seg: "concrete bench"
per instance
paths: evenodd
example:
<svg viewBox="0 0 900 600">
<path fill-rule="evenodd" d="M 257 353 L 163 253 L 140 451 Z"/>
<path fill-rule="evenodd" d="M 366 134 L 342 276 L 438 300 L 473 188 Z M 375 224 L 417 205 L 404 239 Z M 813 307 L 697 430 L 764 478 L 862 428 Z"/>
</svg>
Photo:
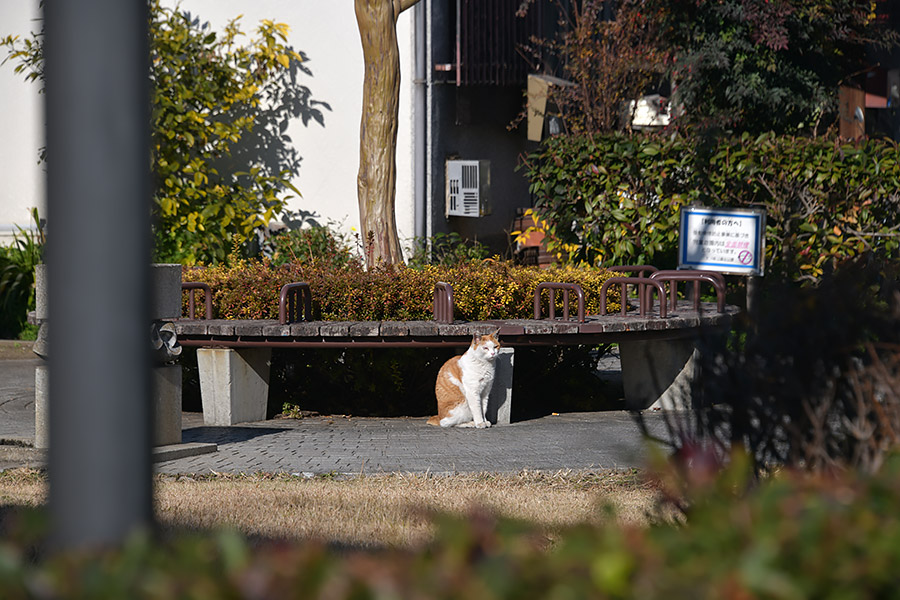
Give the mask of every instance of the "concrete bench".
<svg viewBox="0 0 900 600">
<path fill-rule="evenodd" d="M 718 302 L 677 302 L 674 286 L 681 281 L 709 282 L 710 276 L 678 271 L 678 277 L 616 277 L 607 281 L 601 292 L 603 307 L 608 287 L 614 285 L 638 287 L 637 310 L 625 310 L 615 315 L 584 315 L 584 292 L 575 284 L 541 283 L 535 291 L 535 318 L 465 322 L 454 319 L 452 286 L 441 281 L 435 286 L 433 321 L 312 321 L 310 292 L 307 283 L 288 284 L 280 291 L 278 320 L 231 320 L 190 318 L 174 321 L 179 344 L 197 349 L 204 417 L 207 425 L 228 425 L 266 419 L 271 351 L 278 348 L 370 348 L 467 347 L 473 335 L 498 330 L 503 346 L 488 411 L 491 422 L 508 425 L 511 413 L 514 348 L 527 346 L 619 344 L 626 407 L 638 410 L 650 407 L 676 408 L 684 405 L 686 392 L 695 374 L 695 340 L 702 333 L 726 333 L 738 308 L 723 304 L 724 288 L 716 287 Z M 208 316 L 212 313 L 208 285 L 191 283 L 184 286 L 205 292 Z M 558 318 L 555 313 L 555 293 L 564 293 L 564 314 Z M 653 314 L 649 288 L 659 295 L 659 315 Z M 542 295 L 546 289 L 550 295 L 548 316 L 542 316 Z M 569 293 L 578 301 L 577 315 L 569 315 Z M 663 290 L 668 281 L 669 295 Z"/>
</svg>

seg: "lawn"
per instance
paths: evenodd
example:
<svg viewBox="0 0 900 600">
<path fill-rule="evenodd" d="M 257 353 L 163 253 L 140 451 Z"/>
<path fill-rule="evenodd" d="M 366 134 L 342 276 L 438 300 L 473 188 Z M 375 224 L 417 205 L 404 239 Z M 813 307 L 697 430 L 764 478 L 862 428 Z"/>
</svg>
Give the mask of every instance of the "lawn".
<svg viewBox="0 0 900 600">
<path fill-rule="evenodd" d="M 621 523 L 647 524 L 657 507 L 658 492 L 635 471 L 564 471 L 553 472 L 523 472 L 513 475 L 478 474 L 445 476 L 398 474 L 351 477 L 322 477 L 307 478 L 270 474 L 155 477 L 156 519 L 164 530 L 234 528 L 253 538 L 298 540 L 313 539 L 340 546 L 415 548 L 433 539 L 434 531 L 432 516 L 436 513 L 465 514 L 476 509 L 535 524 L 552 542 L 559 530 L 580 523 L 598 524 L 614 519 Z M 41 505 L 46 501 L 48 484 L 45 472 L 19 469 L 0 473 L 0 508 Z"/>
</svg>

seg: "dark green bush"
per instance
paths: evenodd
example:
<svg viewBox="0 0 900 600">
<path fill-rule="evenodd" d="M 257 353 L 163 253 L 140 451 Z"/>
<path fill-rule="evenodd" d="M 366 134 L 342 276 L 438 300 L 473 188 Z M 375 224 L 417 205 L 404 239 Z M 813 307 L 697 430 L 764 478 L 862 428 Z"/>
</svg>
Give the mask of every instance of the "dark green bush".
<svg viewBox="0 0 900 600">
<path fill-rule="evenodd" d="M 285 404 L 321 414 L 338 414 L 387 417 L 406 416 L 416 417 L 435 414 L 437 410 L 434 389 L 438 371 L 443 363 L 456 353 L 456 349 L 419 348 L 415 349 L 358 349 L 319 348 L 310 350 L 278 350 L 272 354 L 272 372 L 269 395 L 269 412 L 274 414 L 284 409 Z"/>
<path fill-rule="evenodd" d="M 662 522 L 649 527 L 581 526 L 565 529 L 550 546 L 543 532 L 526 523 L 502 520 L 477 509 L 465 517 L 437 515 L 437 539 L 419 551 L 391 550 L 334 552 L 318 543 L 251 543 L 232 533 L 169 535 L 163 542 L 137 537 L 115 552 L 57 554 L 34 563 L 28 553 L 41 540 L 21 534 L 24 519 L 4 521 L 0 594 L 3 598 L 147 598 L 465 598 L 469 599 L 532 598 L 633 598 L 671 600 L 705 598 L 836 598 L 875 599 L 900 597 L 896 565 L 900 559 L 900 462 L 894 458 L 878 476 L 843 475 L 839 478 L 809 478 L 786 472 L 745 493 L 748 472 L 740 460 L 727 474 L 691 490 L 691 505 L 682 524 Z"/>
<path fill-rule="evenodd" d="M 336 267 L 342 267 L 357 260 L 347 236 L 334 226 L 324 226 L 315 226 L 293 229 L 275 234 L 265 243 L 264 254 L 270 257 L 273 265 L 279 266 L 290 263 L 299 263 L 306 264 L 318 261 L 324 261 Z"/>
<path fill-rule="evenodd" d="M 277 350 L 273 353 L 268 404 L 269 416 L 284 411 L 285 405 L 322 414 L 392 417 L 400 416 L 417 417 L 437 414 L 434 390 L 439 369 L 446 360 L 463 352 L 464 348 L 372 349 L 323 349 L 308 350 Z M 585 346 L 516 348 L 512 421 L 519 421 L 542 417 L 552 413 L 623 409 L 621 387 L 600 380 L 592 373 L 596 367 L 598 350 Z M 199 398 L 198 384 L 191 368 L 192 379 L 191 397 Z M 195 406 L 199 407 L 199 399 L 193 399 Z"/>
<path fill-rule="evenodd" d="M 33 234 L 29 231 L 20 229 L 14 236 L 13 243 L 7 247 L 0 246 L 0 339 L 17 339 L 28 326 L 26 322 L 28 311 L 35 308 L 34 274 L 35 266 L 42 262 L 44 236 L 37 210 L 33 210 L 32 216 L 38 227 L 37 233 Z"/>
<path fill-rule="evenodd" d="M 456 231 L 448 234 L 438 233 L 429 238 L 415 238 L 412 243 L 411 254 L 408 265 L 414 268 L 421 268 L 427 265 L 436 265 L 453 266 L 474 260 L 482 260 L 490 257 L 488 248 L 476 240 L 465 240 Z"/>
<path fill-rule="evenodd" d="M 549 248 L 574 260 L 600 265 L 651 263 L 661 267 L 675 267 L 680 208 L 696 202 L 707 206 L 739 208 L 760 207 L 767 210 L 766 274 L 797 280 L 818 280 L 826 269 L 843 260 L 870 252 L 882 260 L 897 260 L 900 243 L 900 148 L 890 140 L 866 140 L 856 143 L 839 143 L 833 140 L 772 135 L 708 138 L 616 134 L 585 137 L 562 136 L 550 139 L 524 163 L 535 200 L 535 211 L 546 223 Z"/>
</svg>

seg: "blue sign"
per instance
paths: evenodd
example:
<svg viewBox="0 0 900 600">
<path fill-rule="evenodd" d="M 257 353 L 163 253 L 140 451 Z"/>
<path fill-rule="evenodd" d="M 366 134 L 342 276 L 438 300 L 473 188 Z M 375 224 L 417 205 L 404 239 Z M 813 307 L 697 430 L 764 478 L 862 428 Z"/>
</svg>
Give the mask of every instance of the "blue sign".
<svg viewBox="0 0 900 600">
<path fill-rule="evenodd" d="M 700 207 L 684 207 L 681 211 L 681 222 L 679 246 L 679 268 L 716 271 L 724 273 L 748 275 L 764 275 L 765 231 L 766 214 L 764 210 L 730 209 L 715 209 Z"/>
</svg>

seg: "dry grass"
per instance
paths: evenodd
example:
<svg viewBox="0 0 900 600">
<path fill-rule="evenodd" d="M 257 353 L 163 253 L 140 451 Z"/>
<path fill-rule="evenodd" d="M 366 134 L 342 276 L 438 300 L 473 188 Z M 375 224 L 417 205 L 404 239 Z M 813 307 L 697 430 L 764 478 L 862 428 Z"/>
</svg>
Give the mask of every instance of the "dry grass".
<svg viewBox="0 0 900 600">
<path fill-rule="evenodd" d="M 555 473 L 525 472 L 515 475 L 478 474 L 474 475 L 436 476 L 401 474 L 340 478 L 319 477 L 310 479 L 264 474 L 234 476 L 182 477 L 159 476 L 156 481 L 156 515 L 164 528 L 183 529 L 235 528 L 254 537 L 294 539 L 319 539 L 331 543 L 361 546 L 416 547 L 433 537 L 431 515 L 434 511 L 464 514 L 475 508 L 484 508 L 497 515 L 532 522 L 552 538 L 561 527 L 581 523 L 600 523 L 613 518 L 622 523 L 646 524 L 657 500 L 657 492 L 634 472 L 604 471 L 600 472 L 562 471 Z M 0 505 L 39 505 L 45 500 L 46 478 L 37 471 L 18 470 L 0 474 Z"/>
</svg>

